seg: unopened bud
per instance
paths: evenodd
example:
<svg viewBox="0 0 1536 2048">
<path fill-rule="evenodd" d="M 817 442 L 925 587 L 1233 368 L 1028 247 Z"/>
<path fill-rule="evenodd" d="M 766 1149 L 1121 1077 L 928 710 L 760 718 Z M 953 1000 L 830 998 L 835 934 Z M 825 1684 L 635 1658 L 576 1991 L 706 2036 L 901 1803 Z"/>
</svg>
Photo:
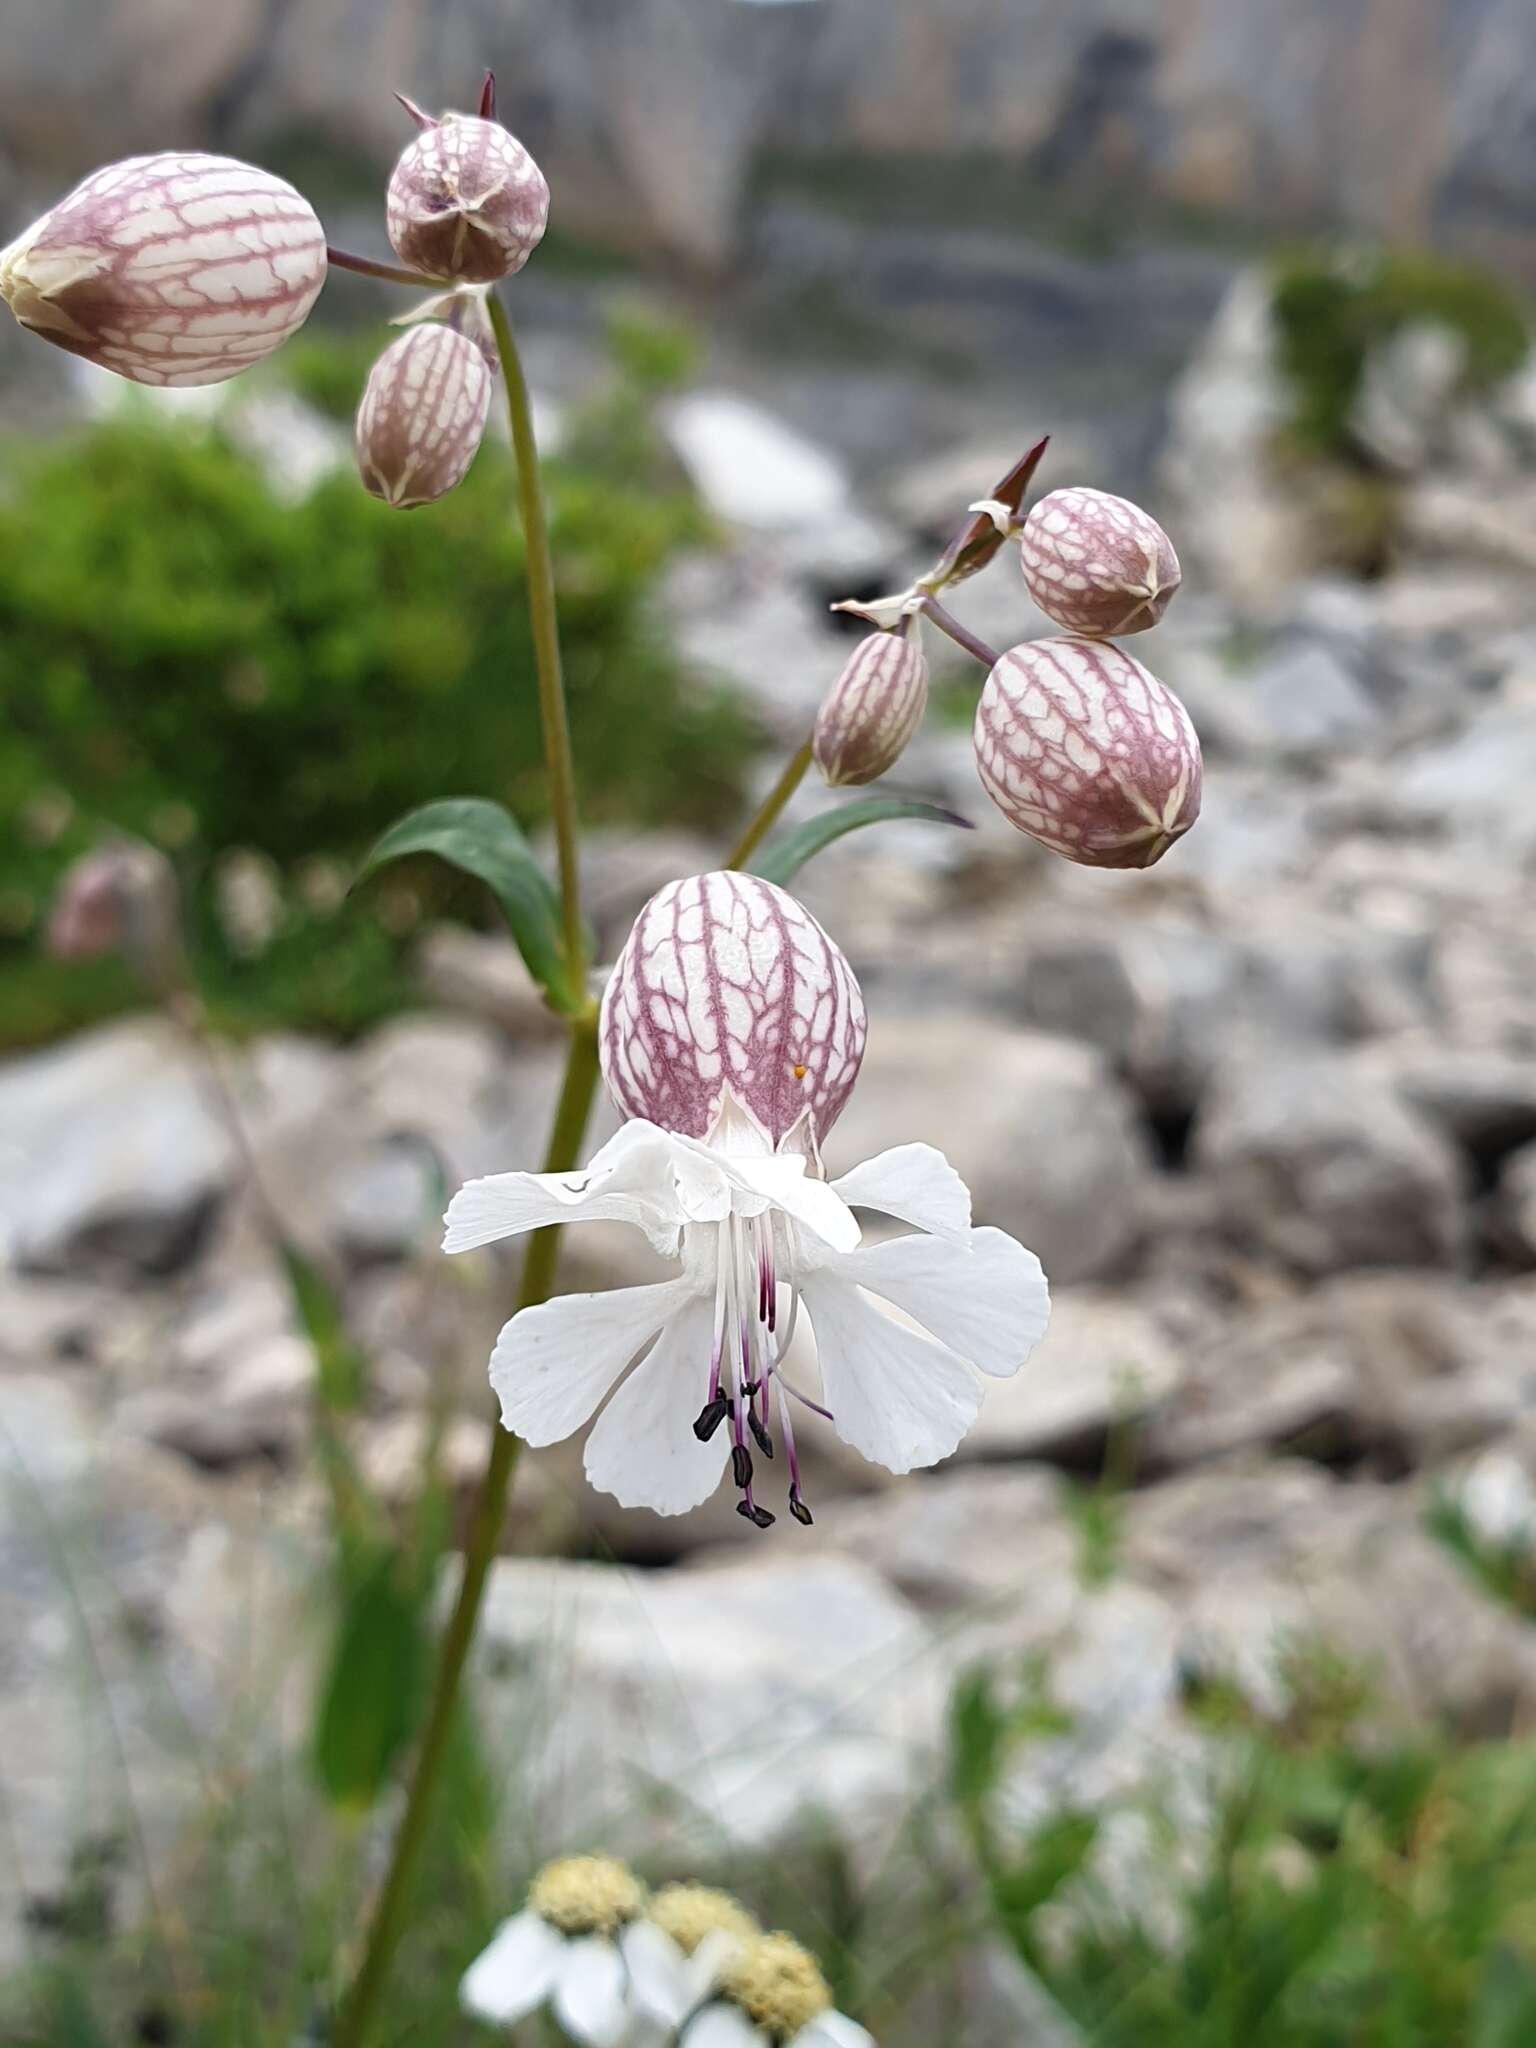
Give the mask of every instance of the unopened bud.
<svg viewBox="0 0 1536 2048">
<path fill-rule="evenodd" d="M 493 377 L 481 348 L 464 335 L 446 326 L 427 324 L 410 328 L 388 347 L 373 366 L 363 392 L 356 421 L 356 451 L 361 478 L 369 492 L 402 510 L 441 498 L 463 480 L 481 443 L 493 391 Z"/>
<path fill-rule="evenodd" d="M 1067 636 L 1027 643 L 1005 653 L 991 671 L 978 704 L 974 732 L 978 770 L 985 789 L 1011 823 L 1049 848 L 1078 863 L 1109 868 L 1148 868 L 1195 822 L 1201 805 L 1202 763 L 1198 738 L 1181 702 L 1143 666 L 1110 642 Z"/>
<path fill-rule="evenodd" d="M 387 191 L 387 228 L 391 243 L 404 263 L 431 276 L 469 282 L 493 282 L 521 270 L 545 233 L 550 199 L 548 184 L 528 151 L 504 128 L 492 120 L 450 113 L 427 124 L 398 160 Z"/>
<path fill-rule="evenodd" d="M 1117 635 L 1142 631 L 1158 623 L 1181 582 L 1181 568 L 1171 542 L 1156 521 L 1129 500 L 1090 488 L 1067 488 L 1051 492 L 1031 509 L 1020 536 L 1023 571 L 1031 598 L 1054 623 L 1072 632 L 1093 635 Z"/>
<path fill-rule="evenodd" d="M 55 959 L 74 962 L 117 953 L 148 982 L 161 987 L 173 982 L 180 957 L 179 894 L 174 873 L 166 856 L 142 841 L 124 840 L 101 848 L 75 861 L 63 874 L 53 900 L 46 931 L 46 946 Z"/>
<path fill-rule="evenodd" d="M 136 382 L 159 386 L 197 386 L 225 381 L 271 354 L 304 323 L 326 277 L 325 234 L 313 209 L 293 187 L 268 172 L 219 155 L 167 153 L 129 159 L 93 173 L 0 254 L 0 293 L 20 323 L 55 344 Z"/>
<path fill-rule="evenodd" d="M 914 630 L 876 633 L 860 641 L 819 710 L 814 731 L 814 759 L 825 781 L 833 786 L 866 784 L 887 771 L 905 750 L 922 720 L 928 695 L 928 666 Z"/>
</svg>

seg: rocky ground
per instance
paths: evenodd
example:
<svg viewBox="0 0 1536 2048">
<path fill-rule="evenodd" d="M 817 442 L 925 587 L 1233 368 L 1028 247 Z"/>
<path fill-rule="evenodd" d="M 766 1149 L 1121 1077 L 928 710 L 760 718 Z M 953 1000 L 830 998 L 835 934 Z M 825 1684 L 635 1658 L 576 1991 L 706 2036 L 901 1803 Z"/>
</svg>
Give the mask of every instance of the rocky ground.
<svg viewBox="0 0 1536 2048">
<path fill-rule="evenodd" d="M 1491 1733 L 1528 1719 L 1536 1635 L 1479 1591 L 1424 1526 L 1433 1499 L 1463 1487 L 1518 1520 L 1536 1472 L 1536 945 L 1527 904 L 1536 843 L 1536 607 L 1528 579 L 1533 479 L 1516 392 L 1477 419 L 1432 408 L 1403 464 L 1404 545 L 1395 574 L 1365 585 L 1309 565 L 1254 471 L 1265 367 L 1239 302 L 1176 401 L 1167 518 L 1188 557 L 1189 584 L 1144 655 L 1186 698 L 1207 744 L 1207 809 L 1196 831 L 1148 876 L 1092 874 L 1040 854 L 991 815 L 974 781 L 965 729 L 933 719 L 897 780 L 960 805 L 979 829 L 888 828 L 826 854 L 804 886 L 861 973 L 872 1016 L 869 1057 L 829 1163 L 905 1138 L 941 1144 L 973 1188 L 977 1211 L 1038 1249 L 1057 1295 L 1051 1335 L 945 1469 L 891 1483 L 824 1438 L 810 1447 L 816 1530 L 746 1531 L 725 1501 L 674 1524 L 628 1515 L 584 1489 L 577 1445 L 529 1457 L 490 1602 L 482 1680 L 516 1741 L 547 1837 L 789 1848 L 819 1819 L 868 1856 L 924 1781 L 952 1676 L 973 1655 L 1042 1652 L 1072 1730 L 1031 1748 L 1012 1793 L 1022 1822 L 1061 1789 L 1113 1803 L 1156 1780 L 1198 1801 L 1209 1743 L 1183 1711 L 1193 1674 L 1222 1675 L 1276 1711 L 1307 1644 L 1330 1641 L 1371 1671 L 1383 1711 Z M 313 1371 L 211 1078 L 165 1024 L 135 1018 L 0 1069 L 0 1751 L 22 1883 L 0 1918 L 0 1960 L 48 1920 L 85 1843 L 121 1827 L 125 1777 L 152 1857 L 174 1872 L 199 1785 L 184 1759 L 302 1734 L 323 1504 L 308 1450 Z M 355 1450 L 388 1497 L 408 1497 L 431 1418 L 447 1412 L 446 1464 L 466 1495 L 486 1448 L 483 1362 L 512 1281 L 499 1257 L 444 1263 L 434 1250 L 442 1183 L 534 1158 L 559 1053 L 508 949 L 450 928 L 422 943 L 423 1010 L 348 1048 L 278 1039 L 220 1058 L 263 1184 L 297 1237 L 336 1278 L 371 1370 Z M 736 551 L 683 564 L 668 595 L 687 652 L 736 676 L 795 735 L 839 659 L 824 617 L 828 551 L 855 582 L 899 571 L 955 491 L 931 466 L 894 474 L 854 520 L 839 476 L 808 473 Z M 609 954 L 648 890 L 712 850 L 659 839 L 594 847 L 590 899 Z M 956 601 L 976 630 L 1006 645 L 1041 628 L 1003 567 Z M 571 1236 L 566 1284 L 613 1285 L 645 1270 L 632 1243 L 600 1227 Z M 1081 1494 L 1108 1474 L 1123 1494 L 1108 1573 L 1090 1571 Z M 1136 1845 L 1117 1837 L 1112 1874 L 1133 1881 Z"/>
</svg>

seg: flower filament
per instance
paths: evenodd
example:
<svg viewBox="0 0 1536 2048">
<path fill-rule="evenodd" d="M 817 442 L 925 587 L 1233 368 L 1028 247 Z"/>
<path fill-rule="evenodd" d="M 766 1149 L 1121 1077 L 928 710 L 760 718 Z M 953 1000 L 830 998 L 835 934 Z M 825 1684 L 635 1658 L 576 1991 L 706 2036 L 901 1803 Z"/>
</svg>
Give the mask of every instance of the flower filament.
<svg viewBox="0 0 1536 2048">
<path fill-rule="evenodd" d="M 754 1499 L 754 1458 L 748 1437 L 765 1460 L 775 1458 L 774 1415 L 776 1411 L 788 1469 L 790 1514 L 806 1527 L 814 1520 L 803 1498 L 799 1460 L 789 1406 L 790 1395 L 824 1415 L 828 1412 L 788 1386 L 780 1370 L 798 1321 L 799 1291 L 790 1281 L 788 1313 L 780 1329 L 778 1264 L 772 1218 L 766 1214 L 747 1217 L 732 1213 L 723 1223 L 692 1226 L 716 1236 L 714 1321 L 707 1398 L 694 1424 L 695 1435 L 707 1442 L 726 1421 L 730 1424 L 732 1476 L 741 1497 L 736 1511 L 760 1529 L 773 1525 L 776 1516 Z"/>
</svg>

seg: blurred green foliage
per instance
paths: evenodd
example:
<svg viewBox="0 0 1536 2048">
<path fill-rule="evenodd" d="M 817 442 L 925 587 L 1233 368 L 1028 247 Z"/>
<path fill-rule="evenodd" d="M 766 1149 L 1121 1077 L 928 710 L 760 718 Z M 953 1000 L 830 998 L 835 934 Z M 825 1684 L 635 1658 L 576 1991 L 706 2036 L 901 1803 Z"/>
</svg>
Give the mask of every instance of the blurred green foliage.
<svg viewBox="0 0 1536 2048">
<path fill-rule="evenodd" d="M 1273 304 L 1282 365 L 1294 393 L 1293 435 L 1304 448 L 1333 455 L 1352 453 L 1349 423 L 1369 353 L 1409 324 L 1432 321 L 1460 336 L 1466 350 L 1464 375 L 1469 390 L 1483 389 L 1515 371 L 1524 358 L 1530 339 L 1530 319 L 1519 297 L 1502 281 L 1481 270 L 1428 252 L 1384 249 L 1339 251 L 1310 245 L 1280 257 L 1274 265 Z"/>
<path fill-rule="evenodd" d="M 1460 1745 L 1448 1734 L 1389 1734 L 1376 1718 L 1367 1677 L 1315 1643 L 1295 1648 L 1284 1673 L 1290 1706 L 1272 1718 L 1259 1714 L 1235 1685 L 1201 1683 L 1188 1707 L 1217 1743 L 1202 1779 L 1120 1801 L 1120 1826 L 1134 1815 L 1150 1885 L 1107 1855 L 1114 1814 L 1064 1806 L 1026 1831 L 1008 1827 L 999 1791 L 1020 1748 L 1052 1728 L 1041 1716 L 1049 1675 L 1030 1669 L 1021 1688 L 997 1674 L 975 1674 L 957 1690 L 951 1716 L 950 1779 L 1002 1931 L 1093 2048 L 1227 2048 L 1240 2041 L 1254 2048 L 1509 2048 L 1536 2040 L 1536 1752 L 1531 1742 Z"/>
<path fill-rule="evenodd" d="M 177 857 L 189 888 L 200 965 L 224 1021 L 290 1020 L 351 1029 L 400 1000 L 398 958 L 413 906 L 398 890 L 382 931 L 376 901 L 337 906 L 354 858 L 402 811 L 441 795 L 496 796 L 535 832 L 546 809 L 531 644 L 510 455 L 490 436 L 464 486 L 437 505 L 405 515 L 372 501 L 346 466 L 291 502 L 217 425 L 166 421 L 132 409 L 57 441 L 0 450 L 0 843 L 7 886 L 0 894 L 0 970 L 23 995 L 10 1037 L 43 1035 L 119 992 L 114 976 L 69 977 L 30 957 L 51 884 L 65 862 L 110 827 L 146 836 Z M 682 676 L 649 599 L 670 552 L 706 530 L 651 434 L 643 393 L 671 379 L 680 344 L 656 333 L 644 348 L 620 336 L 626 375 L 573 425 L 569 453 L 546 464 L 571 715 L 588 821 L 719 826 L 732 812 L 754 733 L 734 699 Z M 272 863 L 284 906 L 272 942 L 244 961 L 214 914 L 209 871 L 227 848 L 250 849 Z M 375 330 L 364 339 L 306 340 L 281 361 L 293 387 L 331 417 L 351 410 L 368 359 L 386 339 Z M 456 905 L 480 901 L 461 885 Z"/>
</svg>

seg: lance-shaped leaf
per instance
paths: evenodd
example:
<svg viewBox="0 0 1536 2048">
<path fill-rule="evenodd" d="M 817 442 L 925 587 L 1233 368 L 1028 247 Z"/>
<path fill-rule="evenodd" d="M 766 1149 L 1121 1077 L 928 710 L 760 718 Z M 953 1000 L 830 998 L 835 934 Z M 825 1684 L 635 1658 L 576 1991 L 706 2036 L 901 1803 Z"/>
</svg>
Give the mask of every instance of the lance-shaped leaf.
<svg viewBox="0 0 1536 2048">
<path fill-rule="evenodd" d="M 337 1805 L 366 1810 L 384 1788 L 395 1760 L 417 1729 L 427 1654 L 426 1605 L 410 1582 L 402 1560 L 392 1546 L 379 1551 L 370 1568 L 347 1592 L 330 1664 L 319 1696 L 313 1739 L 314 1766 L 324 1790 Z"/>
<path fill-rule="evenodd" d="M 421 807 L 397 821 L 375 844 L 359 870 L 359 882 L 386 864 L 409 856 L 430 854 L 489 885 L 503 911 L 525 964 L 555 1009 L 570 1015 L 582 1009 L 584 992 L 572 986 L 562 944 L 560 908 L 556 893 L 515 820 L 502 806 L 483 798 L 444 799 Z"/>
<path fill-rule="evenodd" d="M 944 587 L 969 578 L 988 565 L 1004 544 L 1004 537 L 989 512 L 974 513 L 951 541 L 925 582 L 925 586 Z M 988 501 L 1002 505 L 1015 519 L 1049 443 L 1049 436 L 1042 437 L 1010 470 L 992 492 Z"/>
<path fill-rule="evenodd" d="M 892 820 L 915 819 L 973 830 L 968 819 L 959 813 L 923 800 L 894 797 L 863 799 L 824 813 L 769 841 L 753 861 L 750 872 L 785 887 L 810 858 L 846 834 L 870 825 Z"/>
</svg>

